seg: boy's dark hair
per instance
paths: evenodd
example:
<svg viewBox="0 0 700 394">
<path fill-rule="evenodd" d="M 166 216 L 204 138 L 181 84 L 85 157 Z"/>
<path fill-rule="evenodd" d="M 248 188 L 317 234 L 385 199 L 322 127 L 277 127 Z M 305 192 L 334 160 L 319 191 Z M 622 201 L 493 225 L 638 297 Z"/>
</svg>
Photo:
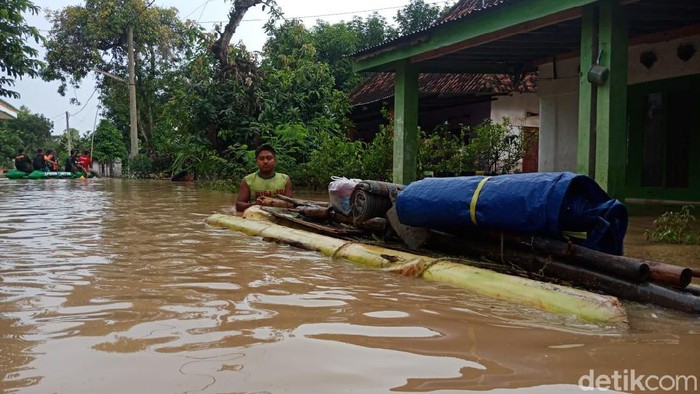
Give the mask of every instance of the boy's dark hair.
<svg viewBox="0 0 700 394">
<path fill-rule="evenodd" d="M 37 151 L 37 153 L 42 154 L 40 153 L 44 153 L 44 150 L 42 148 L 38 148 Z"/>
<path fill-rule="evenodd" d="M 18 152 L 19 155 L 24 154 L 25 150 L 21 148 L 20 149 L 19 147 Z"/>
<path fill-rule="evenodd" d="M 276 152 L 272 146 L 268 144 L 261 144 L 255 151 L 255 157 L 257 158 L 259 154 L 263 151 L 268 151 L 272 153 L 274 157 L 275 155 L 276 157 Z"/>
</svg>

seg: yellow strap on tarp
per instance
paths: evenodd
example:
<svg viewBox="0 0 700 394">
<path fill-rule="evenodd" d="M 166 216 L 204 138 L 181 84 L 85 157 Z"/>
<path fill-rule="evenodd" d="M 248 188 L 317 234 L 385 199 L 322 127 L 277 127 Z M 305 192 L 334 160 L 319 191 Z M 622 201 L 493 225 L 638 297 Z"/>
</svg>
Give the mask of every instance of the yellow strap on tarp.
<svg viewBox="0 0 700 394">
<path fill-rule="evenodd" d="M 487 180 L 491 178 L 489 175 L 480 181 L 475 190 L 472 197 L 470 204 L 470 212 L 471 220 L 474 225 L 478 225 L 476 218 L 476 207 L 479 195 L 483 187 Z"/>
<path fill-rule="evenodd" d="M 565 231 L 562 231 L 562 233 L 563 237 L 568 239 L 570 238 L 587 239 L 587 232 L 583 231 L 584 232 Z"/>
</svg>

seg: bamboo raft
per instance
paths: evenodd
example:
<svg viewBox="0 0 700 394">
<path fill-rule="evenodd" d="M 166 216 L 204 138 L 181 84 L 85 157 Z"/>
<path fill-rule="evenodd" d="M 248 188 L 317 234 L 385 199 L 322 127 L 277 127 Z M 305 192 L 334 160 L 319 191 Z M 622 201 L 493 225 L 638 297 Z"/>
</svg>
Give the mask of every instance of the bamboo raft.
<svg viewBox="0 0 700 394">
<path fill-rule="evenodd" d="M 274 216 L 254 206 L 245 211 L 245 217 L 229 215 L 215 214 L 206 219 L 207 223 L 213 226 L 225 227 L 253 236 L 259 236 L 269 240 L 284 243 L 308 250 L 317 251 L 329 257 L 344 259 L 370 267 L 377 268 L 387 271 L 447 283 L 486 296 L 515 303 L 548 312 L 572 316 L 587 322 L 611 324 L 625 323 L 627 318 L 624 309 L 617 298 L 574 288 L 501 273 L 473 266 L 473 262 L 464 258 L 446 257 L 439 258 L 392 249 L 341 238 L 328 236 L 273 223 Z"/>
<path fill-rule="evenodd" d="M 480 294 L 556 313 L 575 316 L 581 320 L 593 322 L 620 322 L 626 319 L 624 309 L 618 299 L 650 304 L 694 314 L 700 313 L 700 287 L 691 284 L 692 278 L 698 276 L 698 270 L 654 261 L 604 253 L 567 242 L 532 236 L 528 237 L 492 231 L 463 231 L 458 234 L 420 230 L 417 237 L 397 235 L 396 228 L 407 227 L 393 221 L 391 204 L 384 204 L 377 217 L 359 215 L 359 219 L 336 213 L 329 203 L 280 197 L 263 201 L 264 206 L 246 210 L 245 217 L 213 215 L 207 221 L 210 225 L 221 226 L 311 250 L 319 251 L 328 256 L 339 257 L 358 263 L 398 273 L 449 283 Z M 419 239 L 421 242 L 405 242 L 407 238 Z M 382 240 L 382 246 L 372 245 L 378 239 Z"/>
</svg>

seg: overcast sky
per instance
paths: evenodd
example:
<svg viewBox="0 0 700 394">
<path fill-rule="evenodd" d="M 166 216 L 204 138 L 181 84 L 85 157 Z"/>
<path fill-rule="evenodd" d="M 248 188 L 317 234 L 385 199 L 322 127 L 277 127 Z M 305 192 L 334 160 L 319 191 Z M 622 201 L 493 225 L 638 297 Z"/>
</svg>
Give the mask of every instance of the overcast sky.
<svg viewBox="0 0 700 394">
<path fill-rule="evenodd" d="M 83 82 L 80 89 L 74 90 L 70 87 L 65 98 L 57 93 L 58 83 L 48 83 L 39 79 L 23 78 L 11 89 L 21 94 L 21 99 L 4 99 L 17 108 L 24 105 L 33 113 L 41 114 L 54 122 L 53 134 L 60 134 L 66 130 L 66 110 L 69 114 L 69 124 L 83 135 L 92 131 L 94 127 L 99 103 L 94 87 L 94 80 L 91 76 Z M 355 15 L 365 18 L 372 12 L 376 11 L 385 17 L 390 24 L 397 11 L 408 4 L 411 0 L 357 0 L 349 1 L 327 0 L 276 0 L 286 18 L 301 18 L 308 27 L 315 25 L 316 20 L 321 19 L 332 23 L 344 20 L 351 20 Z M 178 8 L 181 20 L 189 19 L 197 21 L 208 30 L 212 30 L 214 24 L 225 22 L 232 1 L 218 0 L 156 0 L 154 6 Z M 248 11 L 231 42 L 242 41 L 250 51 L 260 50 L 267 38 L 262 27 L 268 16 L 259 5 Z M 69 5 L 83 5 L 84 1 L 72 0 L 33 0 L 34 4 L 44 9 L 57 10 Z M 42 12 L 39 16 L 25 15 L 28 24 L 40 28 L 42 36 L 47 36 L 51 26 Z M 449 1 L 425 0 L 430 4 L 447 4 Z M 69 101 L 71 97 L 76 97 L 82 105 L 72 105 Z M 42 50 L 40 57 L 45 56 Z"/>
</svg>

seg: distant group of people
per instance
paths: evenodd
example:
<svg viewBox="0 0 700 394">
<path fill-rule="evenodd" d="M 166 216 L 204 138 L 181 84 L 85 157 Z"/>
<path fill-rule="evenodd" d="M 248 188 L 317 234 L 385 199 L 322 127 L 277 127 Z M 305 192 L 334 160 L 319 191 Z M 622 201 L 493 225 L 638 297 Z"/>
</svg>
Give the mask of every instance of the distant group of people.
<svg viewBox="0 0 700 394">
<path fill-rule="evenodd" d="M 54 151 L 50 149 L 45 151 L 41 148 L 37 149 L 36 155 L 32 158 L 26 155 L 25 150 L 20 148 L 14 162 L 17 170 L 25 172 L 40 171 L 48 172 L 51 171 L 59 171 L 59 160 Z M 76 149 L 70 150 L 70 156 L 65 160 L 64 171 L 69 172 L 82 172 L 88 175 L 92 162 L 89 152 L 85 150 L 81 153 Z"/>
</svg>

